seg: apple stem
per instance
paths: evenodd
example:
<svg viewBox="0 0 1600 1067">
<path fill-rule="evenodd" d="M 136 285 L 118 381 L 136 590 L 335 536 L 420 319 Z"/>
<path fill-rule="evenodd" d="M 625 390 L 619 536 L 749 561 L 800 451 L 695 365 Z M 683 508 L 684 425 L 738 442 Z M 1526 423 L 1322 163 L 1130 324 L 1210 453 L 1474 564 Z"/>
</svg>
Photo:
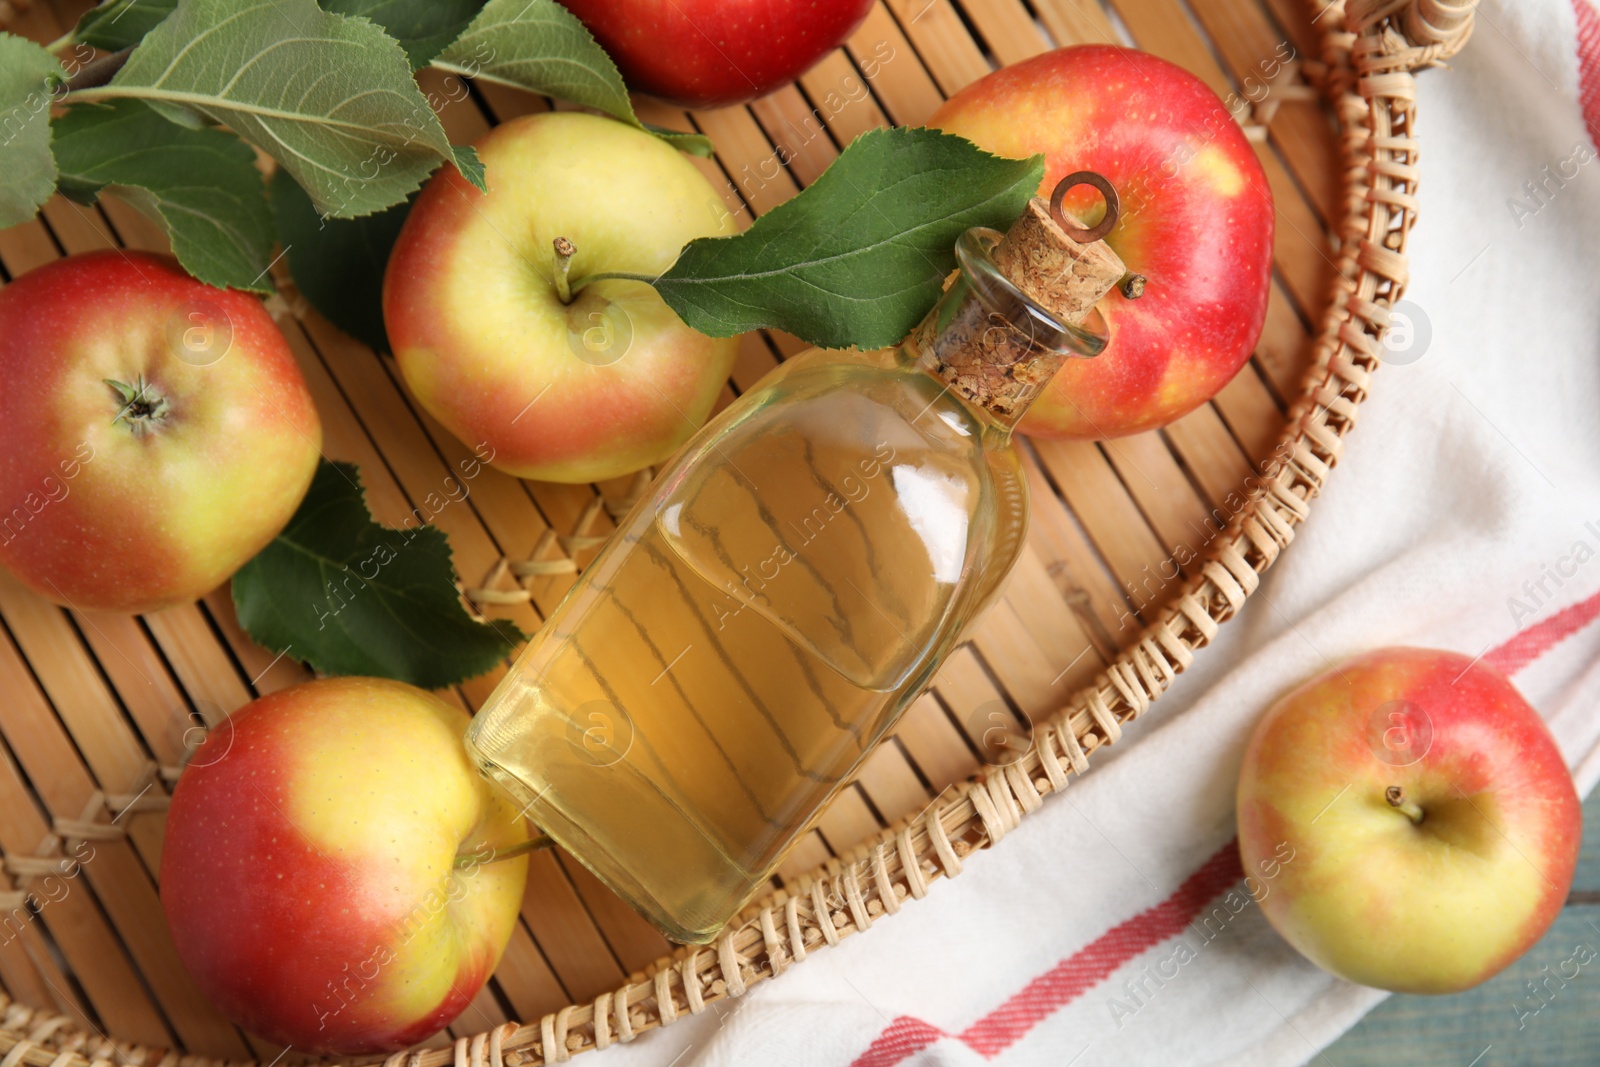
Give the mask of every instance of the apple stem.
<svg viewBox="0 0 1600 1067">
<path fill-rule="evenodd" d="M 573 296 L 569 281 L 570 262 L 576 251 L 575 245 L 566 237 L 558 237 L 552 242 L 555 257 L 554 278 L 558 298 L 564 305 L 572 302 Z"/>
<path fill-rule="evenodd" d="M 1140 299 L 1145 291 L 1147 280 L 1145 276 L 1129 271 L 1119 282 L 1120 290 L 1126 299 L 1133 300 Z"/>
<path fill-rule="evenodd" d="M 541 835 L 500 850 L 465 852 L 457 855 L 453 866 L 457 870 L 476 867 L 496 862 L 548 848 L 553 845 L 552 839 L 546 835 Z"/>
<path fill-rule="evenodd" d="M 1424 811 L 1417 803 L 1406 798 L 1400 786 L 1389 786 L 1385 792 L 1385 799 L 1390 805 L 1408 817 L 1415 824 L 1420 825 L 1424 818 Z"/>
</svg>

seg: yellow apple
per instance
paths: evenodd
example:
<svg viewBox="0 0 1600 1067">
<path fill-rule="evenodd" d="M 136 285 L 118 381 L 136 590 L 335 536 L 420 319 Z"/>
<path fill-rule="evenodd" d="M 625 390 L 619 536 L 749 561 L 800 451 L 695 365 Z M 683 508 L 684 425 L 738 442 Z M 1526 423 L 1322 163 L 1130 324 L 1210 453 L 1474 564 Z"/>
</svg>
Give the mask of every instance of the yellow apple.
<svg viewBox="0 0 1600 1067">
<path fill-rule="evenodd" d="M 1236 797 L 1241 855 L 1246 872 L 1278 868 L 1274 892 L 1260 900 L 1266 917 L 1290 943 L 1322 968 L 1359 983 L 1402 992 L 1450 993 L 1474 986 L 1500 971 L 1534 944 L 1560 912 L 1572 880 L 1581 839 L 1581 807 L 1567 766 L 1541 718 L 1498 670 L 1460 654 L 1416 648 L 1381 649 L 1339 665 L 1286 696 L 1260 722 L 1246 750 Z"/>
<path fill-rule="evenodd" d="M 0 360 L 10 386 L 0 399 L 0 563 L 43 597 L 86 611 L 142 613 L 193 600 L 220 585 L 271 541 L 294 516 L 317 467 L 323 431 L 312 398 L 289 345 L 258 298 L 194 280 L 170 257 L 118 249 L 74 255 L 33 269 L 0 289 Z"/>
<path fill-rule="evenodd" d="M 664 460 L 705 421 L 731 368 L 738 339 L 710 339 L 684 324 L 648 283 L 590 277 L 614 272 L 654 277 L 672 265 L 683 245 L 694 238 L 733 233 L 734 225 L 717 194 L 693 164 L 658 138 L 616 121 L 580 113 L 546 113 L 519 118 L 495 128 L 476 144 L 490 191 L 481 194 L 448 165 L 431 181 L 411 211 L 390 257 L 383 289 L 386 328 L 402 375 L 423 407 L 494 466 L 521 477 L 578 483 L 615 477 Z M 575 248 L 567 262 L 567 291 L 563 291 L 556 240 Z"/>
<path fill-rule="evenodd" d="M 181 959 L 218 1006 L 240 1026 L 299 1051 L 348 1055 L 403 1049 L 436 1033 L 464 1009 L 492 973 L 516 923 L 526 879 L 527 856 L 485 861 L 529 836 L 517 807 L 474 770 L 460 740 L 469 717 L 429 693 L 391 680 L 343 678 L 315 681 L 262 698 L 229 716 L 179 780 L 168 817 L 161 871 L 162 902 Z"/>
</svg>

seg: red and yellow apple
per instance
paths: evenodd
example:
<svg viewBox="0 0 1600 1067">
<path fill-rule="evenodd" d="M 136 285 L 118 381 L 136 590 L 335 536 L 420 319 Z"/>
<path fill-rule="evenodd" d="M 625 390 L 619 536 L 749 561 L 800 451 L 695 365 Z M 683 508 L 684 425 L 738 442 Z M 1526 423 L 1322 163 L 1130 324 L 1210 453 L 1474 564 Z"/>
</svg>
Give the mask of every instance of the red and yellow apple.
<svg viewBox="0 0 1600 1067">
<path fill-rule="evenodd" d="M 686 107 L 709 108 L 743 104 L 792 82 L 845 40 L 870 12 L 872 0 L 575 0 L 561 0 L 584 23 L 617 64 L 631 87 Z"/>
<path fill-rule="evenodd" d="M 517 920 L 527 872 L 526 856 L 483 861 L 529 837 L 519 811 L 471 767 L 461 740 L 468 716 L 428 693 L 391 680 L 342 678 L 316 681 L 263 697 L 230 716 L 208 739 L 207 759 L 189 765 L 178 782 L 168 816 L 160 879 L 162 902 L 181 960 L 218 1006 L 240 1026 L 302 1052 L 354 1054 L 403 1049 L 436 1033 L 464 1009 L 492 974 Z"/>
<path fill-rule="evenodd" d="M 1274 222 L 1272 199 L 1263 170 L 1243 133 L 1213 92 L 1193 75 L 1155 56 L 1114 46 L 1079 46 L 1049 52 L 992 73 L 961 90 L 938 110 L 930 125 L 966 137 L 989 151 L 1016 158 L 1043 152 L 1047 166 L 1040 193 L 1047 198 L 1061 178 L 1083 169 L 1100 173 L 1118 190 L 1123 215 L 1105 240 L 1146 284 L 1138 300 L 1114 291 L 1099 305 L 1111 332 L 1108 346 L 1097 359 L 1067 361 L 1021 423 L 1024 433 L 1083 439 L 1117 437 L 1163 426 L 1192 410 L 1221 390 L 1247 361 L 1263 327 L 1269 290 Z M 1067 196 L 1063 207 L 1090 225 L 1105 214 L 1100 194 L 1085 185 Z"/>
<path fill-rule="evenodd" d="M 711 339 L 686 326 L 648 283 L 591 276 L 618 272 L 654 277 L 672 264 L 684 244 L 697 237 L 733 233 L 734 225 L 716 192 L 688 159 L 650 134 L 609 119 L 569 112 L 528 115 L 497 126 L 476 144 L 490 191 L 481 194 L 448 165 L 427 186 L 408 216 L 389 261 L 384 286 L 384 322 L 400 369 L 413 394 L 441 423 L 499 468 L 522 477 L 565 482 L 603 481 L 664 460 L 705 421 L 731 368 L 738 338 Z M 564 299 L 554 245 L 559 238 L 576 247 L 567 264 L 570 298 Z"/>
<path fill-rule="evenodd" d="M 1449 993 L 1475 986 L 1507 966 L 1537 941 L 1564 906 L 1581 843 L 1581 809 L 1567 765 L 1541 718 L 1499 671 L 1457 653 L 1392 647 L 1347 661 L 1283 697 L 1257 726 L 1245 754 L 1236 797 L 1240 848 L 1245 870 L 1257 870 L 1287 847 L 1275 891 L 1260 902 L 1269 921 L 1290 943 L 1319 966 L 1351 981 L 1401 992 Z"/>
<path fill-rule="evenodd" d="M 9 385 L 0 395 L 0 562 L 40 595 L 86 611 L 144 612 L 197 598 L 219 585 L 270 541 L 292 517 L 310 482 L 319 458 L 321 426 L 306 384 L 281 333 L 256 297 L 198 283 L 167 257 L 118 250 L 72 256 L 32 270 L 0 290 L 0 361 Z"/>
</svg>

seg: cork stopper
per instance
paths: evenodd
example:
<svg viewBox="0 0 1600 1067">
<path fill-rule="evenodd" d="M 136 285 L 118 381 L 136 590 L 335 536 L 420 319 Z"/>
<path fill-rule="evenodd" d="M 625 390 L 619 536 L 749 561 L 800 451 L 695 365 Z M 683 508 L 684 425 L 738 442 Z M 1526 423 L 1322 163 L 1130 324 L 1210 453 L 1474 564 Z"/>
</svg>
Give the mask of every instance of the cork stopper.
<svg viewBox="0 0 1600 1067">
<path fill-rule="evenodd" d="M 924 365 L 959 395 L 986 408 L 1007 424 L 1014 424 L 1067 358 L 1097 355 L 1106 343 L 1103 326 L 1094 310 L 1098 302 L 1128 274 L 1125 265 L 1101 238 L 1115 226 L 1119 212 L 1115 190 L 1099 175 L 1080 171 L 1057 185 L 1050 203 L 1036 197 L 1005 236 L 992 231 L 970 231 L 956 247 L 963 272 L 936 307 L 913 332 L 911 339 Z M 1106 198 L 1107 214 L 1094 228 L 1085 228 L 1063 215 L 1060 204 L 1066 192 L 1079 184 L 1093 184 Z"/>
</svg>

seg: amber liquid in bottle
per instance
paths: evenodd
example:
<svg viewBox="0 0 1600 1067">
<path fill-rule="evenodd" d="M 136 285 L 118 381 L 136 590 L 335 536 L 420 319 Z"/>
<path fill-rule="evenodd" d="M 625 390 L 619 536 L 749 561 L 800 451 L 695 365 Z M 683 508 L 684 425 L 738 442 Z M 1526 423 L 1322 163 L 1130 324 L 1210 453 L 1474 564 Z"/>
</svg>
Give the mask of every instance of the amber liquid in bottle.
<svg viewBox="0 0 1600 1067">
<path fill-rule="evenodd" d="M 1026 526 L 1026 496 L 1008 419 L 963 397 L 930 370 L 928 346 L 912 340 L 895 353 L 811 353 L 785 363 L 709 425 L 664 469 L 473 720 L 467 745 L 481 769 L 520 798 L 537 824 L 671 937 L 684 942 L 707 942 L 770 877 L 784 854 L 922 688 L 1017 557 Z M 948 321 L 953 306 L 978 299 L 959 280 L 941 303 Z"/>
</svg>

